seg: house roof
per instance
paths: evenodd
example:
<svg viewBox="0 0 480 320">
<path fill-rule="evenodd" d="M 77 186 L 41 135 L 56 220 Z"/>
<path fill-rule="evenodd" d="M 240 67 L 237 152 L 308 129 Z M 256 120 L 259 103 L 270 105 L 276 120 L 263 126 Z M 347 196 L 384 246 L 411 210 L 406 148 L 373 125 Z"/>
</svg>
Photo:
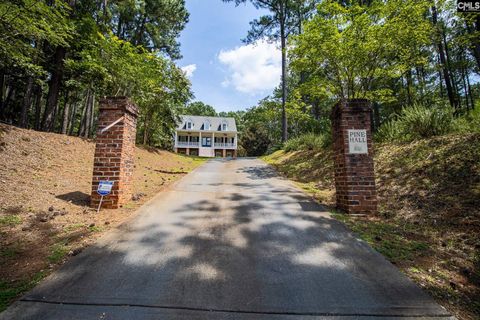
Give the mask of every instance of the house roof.
<svg viewBox="0 0 480 320">
<path fill-rule="evenodd" d="M 237 131 L 235 119 L 231 117 L 216 117 L 200 116 L 184 115 L 180 115 L 181 120 L 177 126 L 177 130 L 190 130 L 186 128 L 186 124 L 188 120 L 192 121 L 193 126 L 191 130 L 194 131 L 204 130 L 204 126 L 205 122 L 209 122 L 211 127 L 209 131 L 222 131 L 220 126 L 224 123 L 227 123 L 228 131 Z"/>
</svg>

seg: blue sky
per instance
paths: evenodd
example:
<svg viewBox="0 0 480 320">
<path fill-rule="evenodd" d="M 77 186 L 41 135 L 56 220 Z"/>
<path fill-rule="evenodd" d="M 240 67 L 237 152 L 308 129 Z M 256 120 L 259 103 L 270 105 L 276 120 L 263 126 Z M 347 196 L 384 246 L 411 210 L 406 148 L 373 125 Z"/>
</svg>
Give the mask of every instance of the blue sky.
<svg viewBox="0 0 480 320">
<path fill-rule="evenodd" d="M 185 70 L 192 83 L 192 89 L 195 95 L 195 99 L 211 105 L 218 111 L 229 111 L 242 110 L 253 106 L 262 98 L 270 94 L 274 88 L 280 83 L 280 54 L 275 45 L 260 41 L 253 45 L 246 45 L 241 41 L 246 35 L 250 27 L 249 22 L 263 14 L 249 3 L 237 7 L 232 3 L 225 3 L 220 0 L 186 0 L 187 8 L 190 14 L 190 20 L 180 37 L 182 59 L 176 63 Z"/>
</svg>

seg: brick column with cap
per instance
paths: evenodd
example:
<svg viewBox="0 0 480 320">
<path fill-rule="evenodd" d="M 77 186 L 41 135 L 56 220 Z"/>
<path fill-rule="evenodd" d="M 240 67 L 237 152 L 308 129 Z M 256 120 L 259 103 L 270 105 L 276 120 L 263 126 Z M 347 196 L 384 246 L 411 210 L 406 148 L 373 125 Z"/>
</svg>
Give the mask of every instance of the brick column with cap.
<svg viewBox="0 0 480 320">
<path fill-rule="evenodd" d="M 138 114 L 138 108 L 126 97 L 108 97 L 100 101 L 98 125 L 97 131 L 92 184 L 91 203 L 91 207 L 98 207 L 100 199 L 97 190 L 99 182 L 105 180 L 114 181 L 112 191 L 110 195 L 104 197 L 102 204 L 102 208 L 117 208 L 130 201 L 132 193 L 131 189 L 133 181 L 134 160 L 134 156 L 136 133 L 136 125 Z"/>
<path fill-rule="evenodd" d="M 347 100 L 342 100 L 337 103 L 332 111 L 334 160 L 336 195 L 336 205 L 338 209 L 350 214 L 373 214 L 377 212 L 377 200 L 375 184 L 373 152 L 373 147 L 371 133 L 371 103 L 365 99 L 351 99 Z"/>
</svg>

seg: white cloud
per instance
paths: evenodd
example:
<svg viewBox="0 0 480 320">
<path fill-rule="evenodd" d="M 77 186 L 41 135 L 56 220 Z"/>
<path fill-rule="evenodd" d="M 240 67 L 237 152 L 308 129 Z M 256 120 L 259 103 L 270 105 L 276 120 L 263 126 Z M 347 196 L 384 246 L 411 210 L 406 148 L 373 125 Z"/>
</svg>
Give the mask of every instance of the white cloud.
<svg viewBox="0 0 480 320">
<path fill-rule="evenodd" d="M 194 72 L 197 68 L 196 64 L 191 64 L 180 68 L 182 69 L 182 70 L 186 75 L 189 78 L 193 77 L 193 74 Z"/>
<path fill-rule="evenodd" d="M 260 40 L 255 43 L 238 47 L 234 49 L 225 51 L 223 50 L 219 53 L 218 57 L 221 63 L 227 66 L 230 73 L 228 77 L 221 83 L 223 87 L 234 85 L 235 89 L 241 92 L 253 94 L 260 93 L 274 89 L 280 83 L 281 71 L 281 53 L 278 47 L 273 43 L 269 43 L 264 40 Z"/>
</svg>

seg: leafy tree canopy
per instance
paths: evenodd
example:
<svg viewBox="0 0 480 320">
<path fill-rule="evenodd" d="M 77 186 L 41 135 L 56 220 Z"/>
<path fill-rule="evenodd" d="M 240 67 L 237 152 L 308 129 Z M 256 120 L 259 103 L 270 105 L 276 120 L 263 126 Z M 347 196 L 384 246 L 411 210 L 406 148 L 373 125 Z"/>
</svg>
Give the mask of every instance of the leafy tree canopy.
<svg viewBox="0 0 480 320">
<path fill-rule="evenodd" d="M 200 101 L 195 101 L 185 106 L 183 110 L 182 111 L 184 114 L 200 116 L 213 116 L 211 117 L 217 116 L 217 113 L 215 109 L 211 106 Z"/>
</svg>

